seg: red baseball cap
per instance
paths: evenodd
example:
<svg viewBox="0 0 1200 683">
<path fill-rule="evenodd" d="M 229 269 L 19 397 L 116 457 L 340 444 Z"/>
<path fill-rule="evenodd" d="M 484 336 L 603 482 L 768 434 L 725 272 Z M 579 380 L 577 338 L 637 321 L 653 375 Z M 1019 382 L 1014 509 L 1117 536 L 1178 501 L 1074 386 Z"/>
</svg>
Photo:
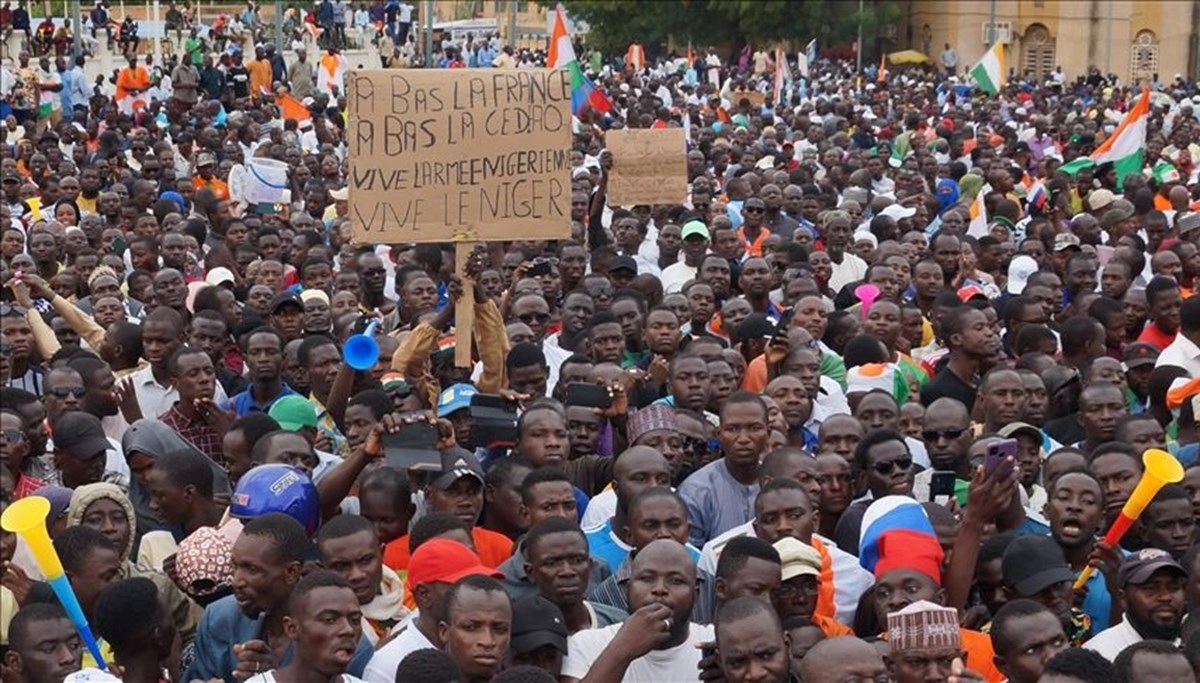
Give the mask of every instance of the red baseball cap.
<svg viewBox="0 0 1200 683">
<path fill-rule="evenodd" d="M 503 574 L 493 568 L 483 566 L 475 552 L 458 542 L 444 538 L 434 538 L 421 545 L 411 556 L 407 576 L 407 588 L 411 591 L 421 585 L 434 582 L 453 583 L 466 576 L 479 575 L 503 578 Z"/>
</svg>

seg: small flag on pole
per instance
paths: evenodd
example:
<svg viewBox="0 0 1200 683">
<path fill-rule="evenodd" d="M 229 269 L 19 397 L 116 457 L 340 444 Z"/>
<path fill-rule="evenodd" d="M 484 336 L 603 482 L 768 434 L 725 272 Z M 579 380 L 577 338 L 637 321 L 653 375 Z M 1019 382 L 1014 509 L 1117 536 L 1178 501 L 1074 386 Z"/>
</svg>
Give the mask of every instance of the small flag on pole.
<svg viewBox="0 0 1200 683">
<path fill-rule="evenodd" d="M 985 187 L 978 192 L 973 202 L 969 208 L 970 221 L 968 227 L 967 234 L 977 238 L 988 234 L 988 222 L 986 209 L 984 203 L 984 197 L 987 192 L 990 192 L 990 187 Z"/>
<path fill-rule="evenodd" d="M 1122 190 L 1124 178 L 1129 174 L 1141 172 L 1146 142 L 1148 115 L 1150 107 L 1150 88 L 1143 88 L 1143 92 L 1134 107 L 1127 113 L 1113 133 L 1092 153 L 1091 158 L 1096 164 L 1113 163 L 1117 174 L 1117 187 Z"/>
<path fill-rule="evenodd" d="M 785 84 L 792 81 L 792 76 L 786 58 L 786 54 L 781 46 L 777 46 L 775 50 L 775 62 L 774 87 L 775 101 L 781 104 L 785 103 Z"/>
<path fill-rule="evenodd" d="M 547 65 L 553 69 L 564 69 L 568 70 L 572 92 L 572 111 L 577 118 L 589 107 L 604 113 L 611 111 L 612 105 L 608 98 L 596 88 L 583 72 L 577 59 L 569 36 L 566 29 L 564 12 L 560 4 L 556 7 L 553 28 L 548 49 Z"/>
<path fill-rule="evenodd" d="M 977 64 L 971 69 L 970 74 L 980 89 L 989 94 L 994 95 L 1005 85 L 1006 69 L 1002 43 L 996 43 L 988 50 Z"/>
</svg>

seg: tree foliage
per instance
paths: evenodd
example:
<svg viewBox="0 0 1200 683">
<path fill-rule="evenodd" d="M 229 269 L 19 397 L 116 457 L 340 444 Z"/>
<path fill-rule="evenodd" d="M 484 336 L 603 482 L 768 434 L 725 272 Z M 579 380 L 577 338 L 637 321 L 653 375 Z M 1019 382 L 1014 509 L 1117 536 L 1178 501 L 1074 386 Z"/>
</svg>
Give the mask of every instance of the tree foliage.
<svg viewBox="0 0 1200 683">
<path fill-rule="evenodd" d="M 656 0 L 652 2 L 635 2 L 631 0 L 564 0 L 563 4 L 572 18 L 584 20 L 591 27 L 587 42 L 606 50 L 623 50 L 631 41 L 646 44 L 662 42 L 671 36 L 678 44 L 690 41 L 697 46 L 731 43 L 738 47 L 747 41 L 756 44 L 788 40 L 805 43 L 814 38 L 823 44 L 852 42 L 857 36 L 859 20 L 858 4 L 850 0 L 807 0 L 800 2 L 777 0 Z M 865 42 L 869 45 L 878 28 L 899 18 L 900 10 L 895 0 L 872 0 L 865 5 L 862 15 Z M 543 4 L 553 7 L 554 2 L 543 0 Z"/>
</svg>

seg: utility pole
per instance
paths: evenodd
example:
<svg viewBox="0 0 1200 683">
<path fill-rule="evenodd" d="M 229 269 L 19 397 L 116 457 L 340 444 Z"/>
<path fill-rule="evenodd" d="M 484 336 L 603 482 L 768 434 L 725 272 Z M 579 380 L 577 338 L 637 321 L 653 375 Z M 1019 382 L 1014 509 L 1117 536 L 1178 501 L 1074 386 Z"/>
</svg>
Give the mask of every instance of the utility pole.
<svg viewBox="0 0 1200 683">
<path fill-rule="evenodd" d="M 518 4 L 517 0 L 511 0 L 510 5 L 510 13 L 508 25 L 508 44 L 516 48 L 516 34 L 517 20 Z"/>
<path fill-rule="evenodd" d="M 987 38 L 986 42 L 988 50 L 996 43 L 996 32 L 995 28 L 996 16 L 996 0 L 989 0 L 989 14 Z"/>
<path fill-rule="evenodd" d="M 1113 18 L 1113 4 L 1112 0 L 1108 0 L 1108 13 L 1106 29 L 1106 60 L 1105 77 L 1112 72 L 1112 61 L 1113 47 L 1112 40 Z"/>
<path fill-rule="evenodd" d="M 427 68 L 432 68 L 434 65 L 432 60 L 433 48 L 434 0 L 426 0 L 426 21 L 425 50 L 425 57 L 424 61 Z"/>
<path fill-rule="evenodd" d="M 286 40 L 283 34 L 283 15 L 284 9 L 282 0 L 275 0 L 275 40 L 277 43 L 277 48 L 280 55 L 286 50 L 290 48 L 290 40 Z"/>
<path fill-rule="evenodd" d="M 74 22 L 73 41 L 73 57 L 77 58 L 83 53 L 82 40 L 82 33 L 84 29 L 82 19 L 81 0 L 72 0 L 71 7 L 71 13 Z"/>
<path fill-rule="evenodd" d="M 856 69 L 860 74 L 862 71 L 863 36 L 862 16 L 864 11 L 864 0 L 859 0 L 859 9 L 856 57 L 857 61 Z"/>
</svg>

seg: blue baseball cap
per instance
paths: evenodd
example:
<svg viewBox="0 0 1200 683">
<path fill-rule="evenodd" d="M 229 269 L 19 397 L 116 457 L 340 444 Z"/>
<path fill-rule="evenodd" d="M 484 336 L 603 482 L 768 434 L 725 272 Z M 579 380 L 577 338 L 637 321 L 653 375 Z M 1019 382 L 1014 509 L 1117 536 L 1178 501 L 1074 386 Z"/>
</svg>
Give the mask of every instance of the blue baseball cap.
<svg viewBox="0 0 1200 683">
<path fill-rule="evenodd" d="M 439 397 L 437 409 L 438 417 L 445 417 L 455 412 L 469 407 L 472 397 L 478 393 L 478 389 L 471 384 L 462 383 L 451 386 L 442 391 Z"/>
</svg>

